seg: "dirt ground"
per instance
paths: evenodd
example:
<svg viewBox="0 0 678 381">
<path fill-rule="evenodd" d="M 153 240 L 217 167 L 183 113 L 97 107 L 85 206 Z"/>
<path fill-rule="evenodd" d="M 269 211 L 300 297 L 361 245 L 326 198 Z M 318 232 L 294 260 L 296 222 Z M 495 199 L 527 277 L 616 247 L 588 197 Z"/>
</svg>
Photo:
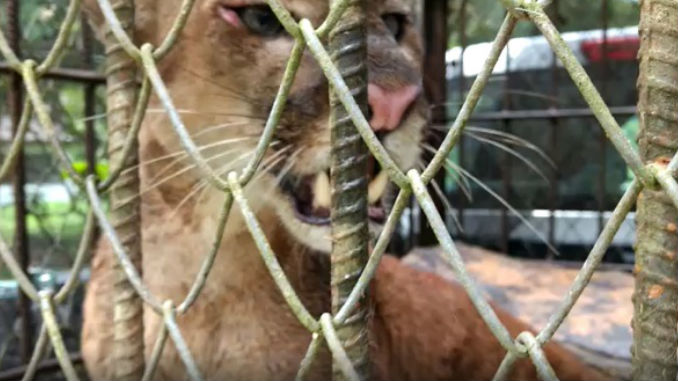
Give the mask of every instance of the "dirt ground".
<svg viewBox="0 0 678 381">
<path fill-rule="evenodd" d="M 626 272 L 598 270 L 556 334 L 555 339 L 576 351 L 588 362 L 605 369 L 619 378 L 629 379 L 630 375 L 630 350 L 632 341 L 631 322 L 633 311 L 631 299 L 633 288 L 633 275 Z M 472 277 L 481 287 L 489 299 L 538 330 L 545 326 L 549 318 L 567 293 L 579 269 L 552 262 L 518 259 L 477 247 L 458 244 L 458 248 Z M 440 248 L 420 248 L 404 257 L 405 262 L 420 269 L 437 273 L 447 279 L 455 280 L 454 274 L 442 258 Z"/>
</svg>

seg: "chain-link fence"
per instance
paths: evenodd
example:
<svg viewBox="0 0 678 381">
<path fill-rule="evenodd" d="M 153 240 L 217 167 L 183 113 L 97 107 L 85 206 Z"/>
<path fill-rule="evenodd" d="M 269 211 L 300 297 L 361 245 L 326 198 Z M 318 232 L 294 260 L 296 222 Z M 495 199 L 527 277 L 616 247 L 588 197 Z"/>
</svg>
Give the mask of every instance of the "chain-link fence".
<svg viewBox="0 0 678 381">
<path fill-rule="evenodd" d="M 336 378 L 361 379 L 368 378 L 366 329 L 363 297 L 411 195 L 415 197 L 438 239 L 446 259 L 485 323 L 508 353 L 494 378 L 505 379 L 518 357 L 530 357 L 542 379 L 557 379 L 541 348 L 553 336 L 588 283 L 623 220 L 645 188 L 638 210 L 639 226 L 634 355 L 634 376 L 641 379 L 676 379 L 676 328 L 675 245 L 671 246 L 676 230 L 669 203 L 678 207 L 678 155 L 672 156 L 675 150 L 653 149 L 653 145 L 671 138 L 666 121 L 676 122 L 675 103 L 677 91 L 672 72 L 656 67 L 654 60 L 675 66 L 676 46 L 648 43 L 641 48 L 641 107 L 641 120 L 648 125 L 640 143 L 647 165 L 626 138 L 588 76 L 543 10 L 543 1 L 501 0 L 508 13 L 455 120 L 424 171 L 411 170 L 406 173 L 399 168 L 375 135 L 362 111 L 364 90 L 364 72 L 350 68 L 364 58 L 365 38 L 360 32 L 362 1 L 333 0 L 327 18 L 316 30 L 308 20 L 297 21 L 278 0 L 266 1 L 294 42 L 285 74 L 251 162 L 241 171 L 222 177 L 212 169 L 189 134 L 156 66 L 175 45 L 195 1 L 184 0 L 173 26 L 159 46 L 136 46 L 130 37 L 133 26 L 133 1 L 97 0 L 107 24 L 106 39 L 108 88 L 109 176 L 99 182 L 95 174 L 83 175 L 65 149 L 39 83 L 63 53 L 79 14 L 80 0 L 71 0 L 52 50 L 43 61 L 20 60 L 4 35 L 0 33 L 0 50 L 9 67 L 21 80 L 27 95 L 11 146 L 1 165 L 0 178 L 8 177 L 19 156 L 33 112 L 37 117 L 62 171 L 75 186 L 87 195 L 88 205 L 85 227 L 67 282 L 59 290 L 38 289 L 1 237 L 0 256 L 28 299 L 38 304 L 43 322 L 24 379 L 32 379 L 48 345 L 52 347 L 67 380 L 79 379 L 56 319 L 55 309 L 73 293 L 97 224 L 110 243 L 118 263 L 116 312 L 128 318 L 114 320 L 116 376 L 151 379 L 169 337 L 192 379 L 203 379 L 177 323 L 177 316 L 189 311 L 201 292 L 216 257 L 230 209 L 239 208 L 265 264 L 294 315 L 308 331 L 311 342 L 299 369 L 298 378 L 303 380 L 324 341 L 330 349 Z M 636 176 L 610 217 L 571 288 L 547 324 L 537 335 L 525 331 L 513 339 L 472 280 L 426 187 L 448 160 L 450 151 L 457 143 L 517 22 L 532 22 L 548 41 L 610 141 Z M 302 56 L 308 49 L 329 81 L 334 102 L 332 136 L 336 159 L 333 168 L 334 185 L 347 193 L 333 199 L 333 280 L 333 310 L 316 319 L 302 303 L 283 270 L 243 192 L 261 164 L 270 145 Z M 226 195 L 211 251 L 206 253 L 194 283 L 181 303 L 160 299 L 147 288 L 138 269 L 140 260 L 138 208 L 138 178 L 134 171 L 123 170 L 137 164 L 136 139 L 152 91 L 158 97 L 186 154 L 210 185 Z M 365 189 L 351 184 L 364 184 L 355 168 L 345 164 L 349 157 L 359 157 L 363 148 L 357 133 L 400 192 L 371 253 L 368 257 L 364 221 L 357 220 L 365 206 Z M 671 0 L 645 0 L 641 32 L 648 41 L 660 41 L 662 29 L 675 39 L 678 2 Z M 142 322 L 136 313 L 145 305 L 163 320 L 151 355 L 146 362 L 139 346 Z M 105 191 L 111 191 L 110 212 L 107 217 L 101 196 Z M 350 338 L 357 343 L 345 351 L 343 341 Z M 330 54 L 321 41 L 329 37 Z M 137 91 L 137 71 L 144 79 Z"/>
<path fill-rule="evenodd" d="M 22 77 L 7 66 L 3 60 L 0 67 L 0 157 L 3 161 L 10 155 L 16 155 L 13 168 L 3 168 L 4 176 L 0 181 L 0 235 L 6 238 L 14 237 L 13 249 L 19 261 L 31 280 L 40 288 L 60 286 L 67 282 L 87 214 L 87 204 L 76 188 L 72 187 L 48 147 L 48 142 L 38 121 L 33 117 L 27 123 L 23 144 L 19 147 L 13 139 L 19 124 L 24 99 Z M 105 160 L 93 166 L 96 149 L 96 135 L 105 135 L 105 123 L 94 115 L 104 112 L 102 106 L 104 77 L 88 70 L 96 63 L 99 46 L 94 43 L 87 23 L 78 19 L 73 25 L 72 32 L 60 61 L 60 65 L 69 69 L 52 68 L 41 79 L 41 91 L 59 132 L 59 137 L 66 150 L 70 153 L 78 170 L 105 166 Z M 40 323 L 38 305 L 28 302 L 2 261 L 0 268 L 0 367 L 0 379 L 17 373 L 29 359 Z M 1 3 L 0 20 L 9 43 L 17 54 L 41 60 L 48 56 L 68 8 L 68 1 L 43 2 L 11 0 Z M 57 309 L 66 346 L 77 361 L 80 337 L 81 307 L 84 290 L 78 285 Z M 86 280 L 88 271 L 83 271 L 78 280 Z M 53 361 L 47 360 L 40 365 L 49 368 Z"/>
</svg>

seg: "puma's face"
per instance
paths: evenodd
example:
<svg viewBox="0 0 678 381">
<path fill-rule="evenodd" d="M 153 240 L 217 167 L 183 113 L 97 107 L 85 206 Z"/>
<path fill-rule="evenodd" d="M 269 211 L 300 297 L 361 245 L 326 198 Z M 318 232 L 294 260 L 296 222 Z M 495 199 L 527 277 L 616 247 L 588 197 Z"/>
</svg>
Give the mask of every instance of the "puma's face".
<svg viewBox="0 0 678 381">
<path fill-rule="evenodd" d="M 228 171 L 242 169 L 250 160 L 276 95 L 294 43 L 263 0 L 198 0 L 177 46 L 160 64 L 161 73 L 191 135 L 215 170 L 225 176 Z M 272 144 L 255 179 L 246 189 L 248 199 L 256 211 L 264 208 L 274 211 L 282 225 L 300 242 L 316 250 L 329 251 L 330 244 L 329 217 L 330 188 L 329 183 L 330 143 L 328 83 L 308 50 L 303 57 Z M 419 157 L 419 144 L 428 109 L 421 92 L 421 47 L 408 0 L 364 0 L 367 7 L 369 122 L 389 153 L 403 170 L 414 167 Z M 137 41 L 150 41 L 157 45 L 170 27 L 180 4 L 179 0 L 137 0 Z M 369 214 L 374 230 L 383 222 L 388 202 L 383 201 L 388 181 L 377 165 L 371 165 L 369 196 L 371 204 Z M 324 20 L 329 8 L 329 0 L 282 0 L 295 19 L 307 18 L 317 27 Z M 171 152 L 179 150 L 178 142 L 166 118 L 159 112 L 146 117 L 150 131 L 143 133 L 142 140 L 151 138 Z"/>
</svg>

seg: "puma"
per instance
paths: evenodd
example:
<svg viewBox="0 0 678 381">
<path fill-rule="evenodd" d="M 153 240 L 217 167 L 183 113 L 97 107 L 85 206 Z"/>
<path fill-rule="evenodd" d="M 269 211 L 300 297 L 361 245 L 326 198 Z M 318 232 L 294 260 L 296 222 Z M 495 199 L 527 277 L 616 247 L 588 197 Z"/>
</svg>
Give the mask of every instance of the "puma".
<svg viewBox="0 0 678 381">
<path fill-rule="evenodd" d="M 214 170 L 221 175 L 243 168 L 251 157 L 278 88 L 293 42 L 263 0 L 198 0 L 175 49 L 159 63 L 160 72 L 189 131 Z M 309 311 L 317 316 L 329 310 L 329 189 L 328 173 L 330 149 L 328 83 L 309 52 L 305 53 L 276 135 L 259 171 L 244 192 L 292 285 Z M 215 263 L 204 289 L 194 306 L 177 322 L 202 374 L 209 379 L 293 380 L 312 336 L 294 317 L 271 278 L 244 223 L 237 205 L 233 207 Z M 374 379 L 420 380 L 451 379 L 491 379 L 505 353 L 459 286 L 411 268 L 388 256 L 382 262 L 369 291 L 374 310 L 371 319 L 371 366 Z M 212 241 L 224 194 L 207 184 L 182 149 L 158 100 L 153 98 L 139 136 L 142 215 L 143 281 L 160 300 L 183 300 Z M 366 0 L 367 14 L 370 123 L 397 164 L 404 170 L 416 167 L 429 110 L 421 90 L 422 50 L 408 0 Z M 82 349 L 87 369 L 93 379 L 111 379 L 115 365 L 111 361 L 113 308 L 111 264 L 115 259 L 105 238 L 99 243 L 85 300 Z M 171 26 L 181 0 L 135 0 L 135 42 L 158 45 Z M 545 345 L 547 357 L 561 380 L 600 380 L 603 375 L 585 365 L 556 343 Z M 370 228 L 378 231 L 388 210 L 384 197 L 389 191 L 382 174 L 376 173 L 370 181 Z M 285 0 L 281 1 L 296 19 L 307 18 L 317 27 L 328 13 L 328 0 Z M 168 341 L 154 377 L 158 379 L 184 379 L 188 376 L 174 346 Z M 162 319 L 147 307 L 143 313 L 146 357 L 150 356 Z M 330 351 L 322 350 L 308 377 L 312 379 L 330 379 Z M 511 376 L 520 380 L 537 379 L 535 368 L 528 359 L 518 361 Z M 84 1 L 92 24 L 101 32 L 106 26 L 95 0 Z M 528 327 L 499 309 L 497 314 L 514 336 Z"/>
</svg>

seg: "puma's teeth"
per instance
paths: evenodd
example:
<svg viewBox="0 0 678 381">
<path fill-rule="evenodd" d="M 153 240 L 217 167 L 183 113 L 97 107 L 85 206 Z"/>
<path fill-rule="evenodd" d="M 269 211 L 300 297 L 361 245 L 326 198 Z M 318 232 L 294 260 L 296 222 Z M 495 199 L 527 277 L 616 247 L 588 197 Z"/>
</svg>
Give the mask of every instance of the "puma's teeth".
<svg viewBox="0 0 678 381">
<path fill-rule="evenodd" d="M 330 180 L 328 174 L 323 171 L 316 175 L 313 185 L 313 207 L 315 210 L 322 209 L 329 209 L 331 206 L 331 189 Z M 380 200 L 386 189 L 389 180 L 386 171 L 382 171 L 368 184 L 368 201 L 369 205 L 375 204 Z"/>
<path fill-rule="evenodd" d="M 368 201 L 370 205 L 376 203 L 382 196 L 387 186 L 389 180 L 386 171 L 382 170 L 368 185 Z"/>
<path fill-rule="evenodd" d="M 314 209 L 318 209 L 322 208 L 329 209 L 331 205 L 331 191 L 330 180 L 326 172 L 323 171 L 317 174 L 314 185 L 313 190 L 314 197 L 313 204 Z"/>
</svg>

